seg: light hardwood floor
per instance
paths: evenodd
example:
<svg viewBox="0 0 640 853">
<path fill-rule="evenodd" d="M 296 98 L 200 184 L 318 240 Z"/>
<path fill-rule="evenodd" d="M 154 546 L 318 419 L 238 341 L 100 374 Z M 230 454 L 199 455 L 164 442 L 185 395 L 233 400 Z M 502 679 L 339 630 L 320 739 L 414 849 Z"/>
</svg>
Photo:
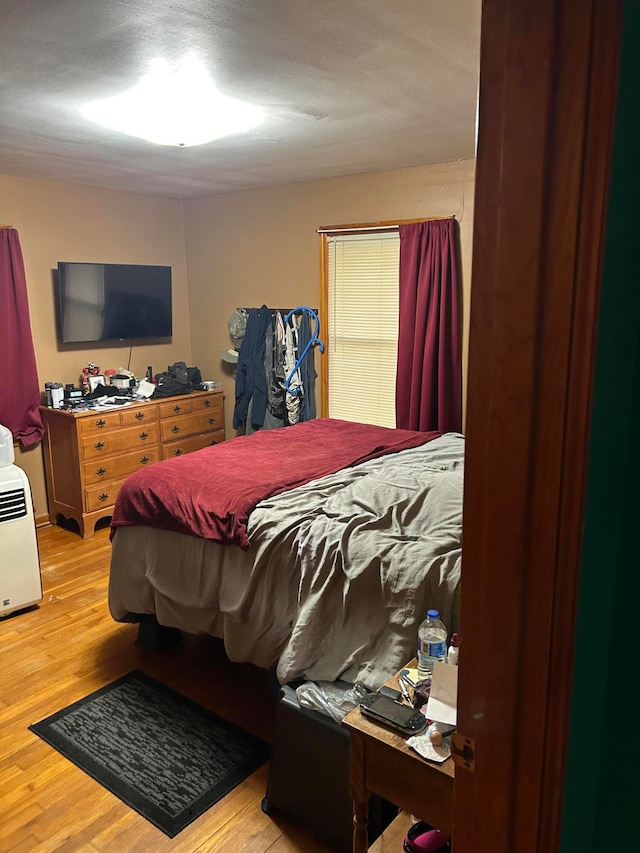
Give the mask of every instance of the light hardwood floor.
<svg viewBox="0 0 640 853">
<path fill-rule="evenodd" d="M 265 815 L 260 809 L 267 782 L 267 764 L 172 840 L 28 730 L 28 726 L 75 701 L 133 669 L 140 669 L 266 740 L 272 738 L 275 706 L 267 673 L 250 665 L 229 663 L 219 642 L 208 638 L 187 637 L 177 649 L 155 654 L 135 647 L 136 627 L 113 622 L 108 611 L 107 593 L 110 546 L 107 529 L 98 530 L 92 539 L 82 540 L 77 533 L 49 525 L 38 531 L 44 597 L 40 607 L 0 620 L 0 852 L 7 853 L 54 851 L 111 851 L 121 853 L 136 851 L 199 853 L 221 851 L 329 853 L 330 848 L 316 841 L 309 832 L 283 817 Z"/>
</svg>

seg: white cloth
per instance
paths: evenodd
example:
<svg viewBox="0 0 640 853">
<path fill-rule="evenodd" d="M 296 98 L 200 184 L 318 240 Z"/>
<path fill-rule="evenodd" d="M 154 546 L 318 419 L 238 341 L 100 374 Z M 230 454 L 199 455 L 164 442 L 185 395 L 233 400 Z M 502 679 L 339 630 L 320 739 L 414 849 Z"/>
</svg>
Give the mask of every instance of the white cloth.
<svg viewBox="0 0 640 853">
<path fill-rule="evenodd" d="M 298 355 L 298 328 L 293 326 L 288 322 L 285 328 L 286 343 L 285 358 L 285 375 L 288 379 L 288 389 L 285 396 L 285 401 L 287 413 L 287 420 L 289 424 L 299 423 L 300 418 L 302 391 L 302 384 L 299 370 L 295 370 L 290 377 L 290 375 L 295 366 Z"/>
</svg>

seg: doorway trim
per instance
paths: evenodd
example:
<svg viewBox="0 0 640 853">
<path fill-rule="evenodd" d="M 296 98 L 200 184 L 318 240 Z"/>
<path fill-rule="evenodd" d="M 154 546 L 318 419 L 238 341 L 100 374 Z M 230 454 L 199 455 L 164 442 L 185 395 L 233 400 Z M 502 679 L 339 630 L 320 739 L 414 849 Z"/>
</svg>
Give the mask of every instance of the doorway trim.
<svg viewBox="0 0 640 853">
<path fill-rule="evenodd" d="M 622 3 L 586 0 L 487 0 L 483 3 L 478 150 L 473 249 L 461 619 L 462 634 L 458 730 L 475 742 L 475 773 L 458 767 L 455 786 L 454 837 L 456 853 L 539 853 L 558 850 L 565 767 L 596 333 L 613 131 Z"/>
</svg>

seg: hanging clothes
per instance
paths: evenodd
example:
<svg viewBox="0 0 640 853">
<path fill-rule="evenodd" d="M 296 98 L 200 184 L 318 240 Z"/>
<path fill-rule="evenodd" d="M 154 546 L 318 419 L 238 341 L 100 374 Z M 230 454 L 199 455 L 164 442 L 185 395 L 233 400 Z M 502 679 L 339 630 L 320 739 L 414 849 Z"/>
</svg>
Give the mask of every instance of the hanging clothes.
<svg viewBox="0 0 640 853">
<path fill-rule="evenodd" d="M 290 425 L 300 422 L 301 405 L 303 390 L 299 369 L 294 370 L 298 356 L 298 329 L 293 315 L 285 325 L 286 339 L 285 362 L 285 372 L 288 379 L 288 386 L 285 393 L 286 415 L 286 422 Z"/>
<path fill-rule="evenodd" d="M 289 310 L 284 320 L 280 310 L 270 311 L 264 304 L 261 309 L 239 309 L 247 314 L 246 330 L 238 356 L 238 365 L 236 375 L 236 400 L 233 423 L 235 428 L 249 434 L 261 429 L 272 429 L 316 418 L 314 346 L 318 345 L 323 353 L 324 345 L 318 336 L 320 324 L 315 310 L 302 306 Z M 311 318 L 315 320 L 315 330 L 311 330 Z"/>
<path fill-rule="evenodd" d="M 235 404 L 233 418 L 233 429 L 245 428 L 250 416 L 250 424 L 256 428 L 263 426 L 267 404 L 267 383 L 264 363 L 266 333 L 271 324 L 271 314 L 267 306 L 263 305 L 260 309 L 249 308 L 246 328 L 238 356 L 235 392 Z M 249 417 L 249 406 L 251 402 L 251 412 Z"/>
<path fill-rule="evenodd" d="M 258 426 L 253 415 L 253 398 L 249 403 L 244 434 L 251 434 L 259 430 L 279 428 L 285 426 L 284 413 L 285 409 L 284 396 L 285 377 L 284 372 L 284 356 L 285 340 L 284 326 L 281 314 L 277 311 L 271 315 L 271 321 L 267 327 L 265 335 L 265 357 L 264 364 L 267 392 L 266 406 L 263 424 Z"/>
<path fill-rule="evenodd" d="M 285 426 L 285 358 L 286 336 L 284 323 L 281 312 L 277 311 L 273 317 L 272 329 L 267 332 L 265 348 L 265 369 L 267 377 L 267 405 L 263 429 L 279 428 Z"/>
</svg>

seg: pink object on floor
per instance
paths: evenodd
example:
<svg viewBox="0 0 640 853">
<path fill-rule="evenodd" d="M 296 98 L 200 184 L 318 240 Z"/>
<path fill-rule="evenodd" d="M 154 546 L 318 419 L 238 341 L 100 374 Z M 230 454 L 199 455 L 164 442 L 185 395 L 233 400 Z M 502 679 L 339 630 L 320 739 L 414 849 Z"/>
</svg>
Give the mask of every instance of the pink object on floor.
<svg viewBox="0 0 640 853">
<path fill-rule="evenodd" d="M 403 842 L 403 848 L 406 853 L 436 853 L 436 851 L 444 851 L 448 844 L 450 837 L 439 830 L 430 828 L 422 822 L 416 822 L 409 830 Z"/>
</svg>

